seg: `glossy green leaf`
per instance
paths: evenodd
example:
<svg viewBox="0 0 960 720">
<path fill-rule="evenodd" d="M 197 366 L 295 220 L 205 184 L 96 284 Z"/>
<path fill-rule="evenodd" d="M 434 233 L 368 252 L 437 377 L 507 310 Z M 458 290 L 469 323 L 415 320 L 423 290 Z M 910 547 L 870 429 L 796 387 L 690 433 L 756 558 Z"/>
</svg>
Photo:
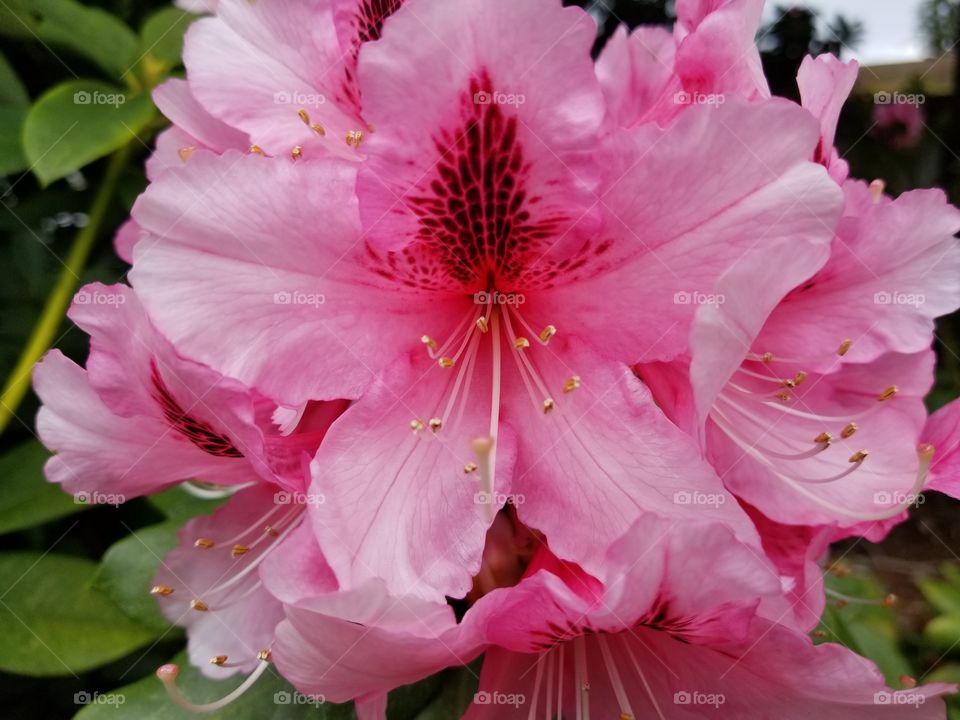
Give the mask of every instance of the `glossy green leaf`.
<svg viewBox="0 0 960 720">
<path fill-rule="evenodd" d="M 944 651 L 960 651 L 960 614 L 945 614 L 932 619 L 924 629 L 924 637 L 936 647 Z"/>
<path fill-rule="evenodd" d="M 26 90 L 13 68 L 2 53 L 0 53 L 0 106 L 11 106 L 24 108 L 28 106 L 30 101 Z"/>
<path fill-rule="evenodd" d="M 97 566 L 88 560 L 49 553 L 18 552 L 0 554 L 0 629 L 0 670 L 34 676 L 70 675 L 94 668 L 120 658 L 154 639 L 156 634 L 124 615 L 106 596 L 89 587 Z"/>
<path fill-rule="evenodd" d="M 73 0 L 4 0 L 0 5 L 0 34 L 42 42 L 53 53 L 62 48 L 87 58 L 106 70 L 114 80 L 120 80 L 138 61 L 140 44 L 137 35 L 119 19 L 104 10 L 82 4 Z M 71 74 L 76 75 L 70 68 L 70 58 L 68 52 L 65 57 L 58 56 L 60 61 Z"/>
<path fill-rule="evenodd" d="M 26 169 L 27 163 L 22 148 L 22 128 L 29 104 L 29 97 L 22 83 L 4 56 L 0 53 L 0 176 L 16 173 Z"/>
<path fill-rule="evenodd" d="M 42 183 L 48 184 L 118 149 L 142 133 L 155 115 L 155 109 L 148 95 L 131 95 L 111 85 L 89 81 L 72 81 L 59 84 L 44 94 L 29 111 L 23 128 L 23 144 L 27 160 Z M 147 138 L 140 138 L 146 144 Z"/>
<path fill-rule="evenodd" d="M 76 502 L 58 486 L 47 482 L 43 474 L 43 466 L 49 454 L 39 442 L 31 441 L 18 446 L 0 458 L 0 482 L 3 490 L 0 494 L 0 534 L 19 530 L 37 525 L 84 510 L 87 506 Z"/>
<path fill-rule="evenodd" d="M 160 10 L 149 17 L 142 27 L 141 34 L 143 52 L 158 61 L 162 67 L 167 69 L 175 67 L 181 64 L 181 59 L 184 33 L 196 16 L 173 7 L 169 7 Z"/>
<path fill-rule="evenodd" d="M 76 715 L 76 720 L 196 720 L 198 716 L 210 720 L 351 720 L 355 715 L 351 706 L 326 703 L 310 704 L 308 698 L 298 694 L 271 668 L 240 699 L 221 710 L 199 716 L 182 710 L 170 701 L 159 680 L 153 674 L 110 693 L 115 701 L 89 704 Z M 213 681 L 201 676 L 197 670 L 187 664 L 185 656 L 181 654 L 173 660 L 182 668 L 177 682 L 184 694 L 194 702 L 211 702 L 227 694 L 242 681 L 239 677 L 224 681 Z"/>
<path fill-rule="evenodd" d="M 183 522 L 197 516 L 211 514 L 227 500 L 225 499 L 216 500 L 200 498 L 189 493 L 180 486 L 175 486 L 167 490 L 147 498 L 148 502 L 165 515 L 169 520 Z"/>
<path fill-rule="evenodd" d="M 918 586 L 928 602 L 941 613 L 953 613 L 960 614 L 960 589 L 948 581 L 932 578 L 925 578 L 917 581 Z"/>
<path fill-rule="evenodd" d="M 127 615 L 148 627 L 161 631 L 167 630 L 171 625 L 158 610 L 155 600 L 149 593 L 152 581 L 163 558 L 177 544 L 178 523 L 165 523 L 136 530 L 129 536 L 111 546 L 105 554 L 93 582 L 93 587 L 110 597 Z"/>
</svg>

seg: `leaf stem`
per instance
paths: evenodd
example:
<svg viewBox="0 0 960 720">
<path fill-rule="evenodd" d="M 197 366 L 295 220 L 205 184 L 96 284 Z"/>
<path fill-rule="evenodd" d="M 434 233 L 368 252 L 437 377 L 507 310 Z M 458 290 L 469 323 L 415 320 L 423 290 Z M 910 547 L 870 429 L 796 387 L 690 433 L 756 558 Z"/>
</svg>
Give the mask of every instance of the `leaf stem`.
<svg viewBox="0 0 960 720">
<path fill-rule="evenodd" d="M 50 346 L 61 323 L 79 282 L 94 244 L 98 236 L 120 177 L 136 144 L 132 140 L 115 152 L 109 160 L 105 174 L 88 213 L 88 223 L 78 232 L 53 289 L 46 301 L 43 310 L 17 363 L 7 380 L 0 396 L 0 434 L 5 430 L 31 385 L 31 375 L 33 367 Z"/>
</svg>

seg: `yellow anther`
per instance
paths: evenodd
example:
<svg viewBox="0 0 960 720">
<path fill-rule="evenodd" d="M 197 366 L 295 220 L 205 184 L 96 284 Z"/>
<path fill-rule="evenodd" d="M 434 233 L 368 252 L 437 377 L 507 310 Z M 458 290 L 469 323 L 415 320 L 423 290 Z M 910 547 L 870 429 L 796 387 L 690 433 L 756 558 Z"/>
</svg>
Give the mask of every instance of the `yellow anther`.
<svg viewBox="0 0 960 720">
<path fill-rule="evenodd" d="M 488 323 L 485 317 L 478 317 L 476 321 L 476 326 L 480 331 L 482 333 L 487 333 L 489 329 Z"/>
<path fill-rule="evenodd" d="M 843 429 L 841 433 L 842 438 L 847 439 L 851 437 L 855 434 L 858 429 L 857 423 L 853 422 L 849 422 Z"/>
<path fill-rule="evenodd" d="M 182 147 L 178 150 L 178 154 L 182 161 L 185 162 L 189 159 L 196 150 L 196 146 L 185 146 L 187 147 Z"/>
<path fill-rule="evenodd" d="M 298 112 L 298 116 L 299 116 L 303 123 L 309 126 L 310 124 L 310 120 L 308 112 L 304 109 L 300 109 Z"/>
<path fill-rule="evenodd" d="M 264 152 L 257 144 L 252 144 L 249 149 L 250 154 L 256 154 L 261 156 L 265 156 Z"/>
<path fill-rule="evenodd" d="M 318 123 L 312 123 L 310 126 L 312 130 L 320 136 L 325 136 L 326 132 L 322 125 Z"/>
<path fill-rule="evenodd" d="M 360 130 L 351 130 L 346 133 L 345 141 L 347 145 L 356 149 L 360 146 L 364 137 L 364 133 Z"/>
<path fill-rule="evenodd" d="M 796 387 L 796 383 L 794 379 L 786 379 L 781 382 L 782 387 L 791 388 L 791 389 Z"/>
<path fill-rule="evenodd" d="M 569 378 L 565 383 L 563 389 L 564 393 L 568 393 L 572 392 L 577 389 L 581 386 L 581 380 L 579 376 L 574 375 Z"/>
<path fill-rule="evenodd" d="M 205 612 L 209 610 L 209 608 L 207 604 L 201 600 L 195 599 L 190 601 L 190 607 L 196 611 Z"/>
<path fill-rule="evenodd" d="M 544 414 L 548 414 L 550 412 L 555 408 L 555 401 L 551 398 L 546 398 L 543 403 L 543 410 Z"/>
<path fill-rule="evenodd" d="M 774 357 L 772 352 L 765 352 L 761 357 L 762 362 L 769 364 L 773 361 Z"/>
<path fill-rule="evenodd" d="M 228 656 L 224 655 L 219 655 L 211 658 L 209 662 L 214 665 L 221 666 L 228 660 Z"/>
<path fill-rule="evenodd" d="M 214 547 L 214 541 L 208 538 L 201 537 L 196 539 L 194 543 L 194 546 L 201 549 L 209 549 Z"/>
<path fill-rule="evenodd" d="M 852 455 L 849 459 L 849 463 L 859 463 L 864 461 L 868 456 L 868 451 L 864 450 L 860 450 Z"/>
<path fill-rule="evenodd" d="M 156 585 L 151 588 L 151 594 L 165 597 L 170 595 L 174 593 L 174 588 L 166 585 Z"/>
<path fill-rule="evenodd" d="M 832 434 L 828 432 L 821 432 L 815 439 L 815 443 L 820 444 L 831 444 L 833 440 Z"/>
<path fill-rule="evenodd" d="M 440 367 L 445 368 L 452 368 L 455 364 L 453 359 L 449 357 L 444 356 L 444 357 L 439 358 L 438 363 Z"/>
<path fill-rule="evenodd" d="M 423 335 L 421 338 L 421 342 L 428 347 L 433 351 L 436 351 L 438 346 L 436 342 L 433 338 L 428 335 Z"/>
<path fill-rule="evenodd" d="M 776 394 L 776 398 L 782 402 L 787 402 L 792 399 L 791 395 L 785 391 L 781 391 Z"/>
<path fill-rule="evenodd" d="M 238 558 L 246 554 L 250 550 L 247 546 L 240 544 L 235 544 L 231 550 L 231 554 L 233 558 Z"/>
<path fill-rule="evenodd" d="M 540 340 L 544 343 L 548 343 L 551 338 L 556 334 L 557 330 L 555 326 L 551 325 L 547 325 L 541 332 L 539 336 Z"/>
<path fill-rule="evenodd" d="M 882 391 L 878 397 L 878 401 L 883 402 L 892 398 L 898 391 L 898 387 L 894 385 L 888 387 L 883 391 Z"/>
<path fill-rule="evenodd" d="M 853 340 L 849 339 L 845 339 L 841 344 L 837 351 L 838 356 L 843 356 L 847 354 L 852 345 Z"/>
<path fill-rule="evenodd" d="M 429 426 L 433 432 L 437 432 L 442 426 L 442 420 L 438 417 L 434 417 L 429 420 Z"/>
<path fill-rule="evenodd" d="M 524 349 L 530 347 L 530 343 L 528 339 L 521 336 L 522 337 L 517 337 L 514 343 L 514 347 L 517 349 Z"/>
<path fill-rule="evenodd" d="M 272 651 L 269 649 L 264 649 L 259 651 L 256 658 L 260 661 L 265 661 L 269 662 L 272 658 Z"/>
<path fill-rule="evenodd" d="M 410 426 L 414 433 L 418 432 L 423 430 L 425 426 L 423 422 L 419 419 L 415 419 L 410 422 Z"/>
<path fill-rule="evenodd" d="M 464 474 L 470 474 L 476 471 L 478 467 L 477 464 L 471 462 L 464 465 Z"/>
<path fill-rule="evenodd" d="M 293 160 L 300 160 L 303 156 L 303 151 L 301 146 L 296 145 L 291 152 L 291 156 Z"/>
<path fill-rule="evenodd" d="M 808 377 L 808 373 L 804 371 L 799 371 L 796 375 L 793 380 L 795 386 L 798 386 L 804 382 Z"/>
</svg>

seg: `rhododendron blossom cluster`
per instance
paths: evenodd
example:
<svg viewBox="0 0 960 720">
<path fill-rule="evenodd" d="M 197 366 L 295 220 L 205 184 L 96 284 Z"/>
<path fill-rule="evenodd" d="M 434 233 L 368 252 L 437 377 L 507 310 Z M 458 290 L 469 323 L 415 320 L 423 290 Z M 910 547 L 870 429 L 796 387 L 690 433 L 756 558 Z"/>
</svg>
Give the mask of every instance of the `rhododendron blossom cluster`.
<svg viewBox="0 0 960 720">
<path fill-rule="evenodd" d="M 770 97 L 754 42 L 761 0 L 677 0 L 675 29 L 618 30 L 595 63 L 589 54 L 597 29 L 589 14 L 550 0 L 219 0 L 186 34 L 186 77 L 159 86 L 154 99 L 170 121 L 148 163 L 149 184 L 117 238 L 117 251 L 132 264 L 129 286 L 88 288 L 117 302 L 73 305 L 70 318 L 91 337 L 85 369 L 53 351 L 36 368 L 40 437 L 53 452 L 47 477 L 70 491 L 148 495 L 177 484 L 228 499 L 215 513 L 188 521 L 150 589 L 169 621 L 187 627 L 190 661 L 212 677 L 247 676 L 222 702 L 197 707 L 179 691 L 176 665 L 157 671 L 175 703 L 198 710 L 217 709 L 249 688 L 271 664 L 301 692 L 355 705 L 360 718 L 384 718 L 388 691 L 483 656 L 480 686 L 467 718 L 944 718 L 943 684 L 891 690 L 871 664 L 843 647 L 810 638 L 824 606 L 821 560 L 830 542 L 851 537 L 881 538 L 929 486 L 958 496 L 954 406 L 927 420 L 923 399 L 933 383 L 933 319 L 960 308 L 960 214 L 937 189 L 888 197 L 882 182 L 856 181 L 833 145 L 839 114 L 858 69 L 829 55 L 805 60 L 798 78 L 802 104 Z"/>
</svg>

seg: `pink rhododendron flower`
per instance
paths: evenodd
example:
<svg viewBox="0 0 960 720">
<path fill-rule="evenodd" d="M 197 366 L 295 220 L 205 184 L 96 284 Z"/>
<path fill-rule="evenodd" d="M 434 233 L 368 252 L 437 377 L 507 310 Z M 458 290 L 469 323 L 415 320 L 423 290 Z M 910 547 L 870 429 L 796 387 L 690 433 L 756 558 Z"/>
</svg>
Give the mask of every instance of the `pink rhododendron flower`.
<svg viewBox="0 0 960 720">
<path fill-rule="evenodd" d="M 716 476 L 697 456 L 690 439 L 671 428 L 627 368 L 640 357 L 669 358 L 683 351 L 696 305 L 684 299 L 712 292 L 714 281 L 749 247 L 790 244 L 795 255 L 823 255 L 839 208 L 839 191 L 811 159 L 820 133 L 808 114 L 781 101 L 751 105 L 733 100 L 720 108 L 692 108 L 667 130 L 646 125 L 617 136 L 605 174 L 595 160 L 602 118 L 601 96 L 588 53 L 594 26 L 582 11 L 545 2 L 499 3 L 409 3 L 392 15 L 381 40 L 363 47 L 359 73 L 366 117 L 377 127 L 361 169 L 330 159 L 304 163 L 255 157 L 200 155 L 158 178 L 133 213 L 150 240 L 139 241 L 131 278 L 163 332 L 186 354 L 288 405 L 334 397 L 360 397 L 330 434 L 314 463 L 314 490 L 331 499 L 314 512 L 315 528 L 339 580 L 348 585 L 383 576 L 393 592 L 463 596 L 476 572 L 490 512 L 478 521 L 477 489 L 494 511 L 509 497 L 523 496 L 522 520 L 550 535 L 556 549 L 593 570 L 605 548 L 644 508 L 701 516 L 709 512 L 745 527 L 745 517 L 726 499 L 704 504 L 676 502 L 677 492 L 722 497 Z M 424 67 L 444 68 L 430 84 L 423 83 Z M 712 176 L 705 184 L 698 168 L 709 156 Z M 453 44 L 461 61 L 450 63 Z"/>
<path fill-rule="evenodd" d="M 647 514 L 608 550 L 602 584 L 574 565 L 560 561 L 542 546 L 523 580 L 514 587 L 497 589 L 477 602 L 457 626 L 448 607 L 413 599 L 390 600 L 379 587 L 321 596 L 290 605 L 280 627 L 275 655 L 279 669 L 303 692 L 341 699 L 367 697 L 448 665 L 467 662 L 482 648 L 486 653 L 478 692 L 466 718 L 525 718 L 562 713 L 564 717 L 789 717 L 806 718 L 811 711 L 829 718 L 902 717 L 906 704 L 921 717 L 942 717 L 943 703 L 936 696 L 953 689 L 946 685 L 932 685 L 908 691 L 889 691 L 875 667 L 835 644 L 814 646 L 805 635 L 764 615 L 767 599 L 779 604 L 777 573 L 752 549 L 739 543 L 728 528 L 716 523 L 674 522 Z"/>
<path fill-rule="evenodd" d="M 923 433 L 923 441 L 931 445 L 936 450 L 930 470 L 930 479 L 926 489 L 936 490 L 960 499 L 960 435 L 960 401 L 955 400 L 937 411 L 929 418 Z"/>
<path fill-rule="evenodd" d="M 916 146 L 922 137 L 925 124 L 924 114 L 921 100 L 916 100 L 904 102 L 898 97 L 895 101 L 889 104 L 879 104 L 875 106 L 873 116 L 874 123 L 873 134 L 888 145 L 898 150 L 907 150 Z"/>
<path fill-rule="evenodd" d="M 836 180 L 841 183 L 847 178 L 849 168 L 846 162 L 840 158 L 835 146 L 836 132 L 841 110 L 856 82 L 860 65 L 855 61 L 844 63 L 831 54 L 823 54 L 815 58 L 808 55 L 801 64 L 797 79 L 802 105 L 821 121 L 821 142 L 818 147 L 815 159 L 825 165 Z"/>
</svg>

